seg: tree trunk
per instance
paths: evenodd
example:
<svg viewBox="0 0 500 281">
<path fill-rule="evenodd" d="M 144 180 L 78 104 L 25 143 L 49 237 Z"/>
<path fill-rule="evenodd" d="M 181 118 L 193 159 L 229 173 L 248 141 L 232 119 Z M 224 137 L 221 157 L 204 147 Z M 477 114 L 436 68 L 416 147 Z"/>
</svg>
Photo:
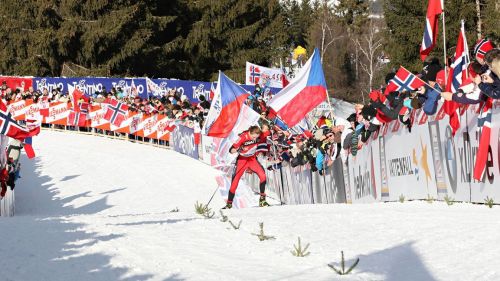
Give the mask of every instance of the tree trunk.
<svg viewBox="0 0 500 281">
<path fill-rule="evenodd" d="M 481 24 L 482 26 L 481 13 L 481 5 L 480 0 L 476 0 L 476 12 L 478 20 L 477 21 L 477 29 L 476 27 L 477 34 L 477 38 L 480 39 L 481 39 L 482 35 L 482 31 Z"/>
</svg>

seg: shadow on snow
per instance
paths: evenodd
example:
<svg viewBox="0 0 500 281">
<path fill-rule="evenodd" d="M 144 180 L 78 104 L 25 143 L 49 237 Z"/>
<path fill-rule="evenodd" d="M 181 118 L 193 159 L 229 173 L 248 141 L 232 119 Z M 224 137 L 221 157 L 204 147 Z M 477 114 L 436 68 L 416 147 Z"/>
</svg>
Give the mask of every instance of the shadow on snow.
<svg viewBox="0 0 500 281">
<path fill-rule="evenodd" d="M 125 266 L 114 266 L 111 262 L 112 256 L 101 253 L 85 253 L 85 248 L 101 242 L 114 240 L 123 236 L 115 234 L 107 235 L 101 235 L 83 230 L 84 224 L 71 222 L 63 217 L 67 215 L 95 214 L 111 207 L 107 202 L 106 197 L 81 207 L 75 208 L 68 206 L 70 202 L 78 198 L 88 196 L 88 191 L 64 199 L 60 199 L 50 177 L 40 175 L 41 168 L 39 160 L 28 160 L 22 155 L 22 177 L 19 181 L 16 190 L 16 217 L 0 220 L 0 225 L 2 240 L 0 247 L 0 259 L 3 269 L 0 273 L 0 280 L 143 280 L 153 278 L 151 274 L 135 274 Z M 182 280 L 176 275 L 172 275 L 165 280 Z M 69 180 L 78 176 L 66 176 L 63 180 Z M 116 192 L 122 189 L 115 189 L 106 193 Z"/>
</svg>

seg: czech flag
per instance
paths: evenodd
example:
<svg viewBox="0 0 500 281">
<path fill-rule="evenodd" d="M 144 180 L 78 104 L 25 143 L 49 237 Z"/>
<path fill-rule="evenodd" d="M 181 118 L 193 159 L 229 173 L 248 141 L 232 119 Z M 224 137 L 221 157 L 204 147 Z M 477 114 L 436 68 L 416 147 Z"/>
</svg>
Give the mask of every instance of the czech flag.
<svg viewBox="0 0 500 281">
<path fill-rule="evenodd" d="M 33 159 L 36 156 L 34 150 L 32 146 L 32 137 L 28 137 L 23 140 L 24 145 L 23 146 L 26 154 L 29 159 Z"/>
<path fill-rule="evenodd" d="M 327 99 L 327 88 L 318 48 L 316 48 L 312 56 L 301 69 L 295 79 L 278 93 L 269 101 L 268 106 L 272 108 L 280 118 L 290 127 L 292 127 L 299 123 L 310 111 Z"/>
<path fill-rule="evenodd" d="M 220 71 L 216 90 L 207 118 L 204 133 L 208 136 L 222 138 L 226 138 L 232 131 L 238 119 L 243 104 L 250 94 Z"/>
</svg>

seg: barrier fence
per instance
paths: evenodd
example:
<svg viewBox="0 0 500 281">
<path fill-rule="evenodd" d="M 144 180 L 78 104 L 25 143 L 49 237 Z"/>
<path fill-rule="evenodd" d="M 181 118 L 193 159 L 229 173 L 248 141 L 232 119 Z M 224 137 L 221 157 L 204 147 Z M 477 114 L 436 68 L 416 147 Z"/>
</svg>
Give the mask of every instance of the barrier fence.
<svg viewBox="0 0 500 281">
<path fill-rule="evenodd" d="M 268 178 L 268 192 L 285 204 L 348 203 L 358 203 L 384 201 L 397 201 L 402 195 L 407 200 L 427 199 L 431 198 L 441 200 L 447 198 L 457 201 L 483 203 L 487 197 L 498 203 L 500 199 L 500 127 L 495 117 L 500 115 L 500 105 L 497 101 L 492 110 L 491 134 L 486 169 L 483 181 L 475 181 L 472 177 L 481 134 L 477 130 L 479 104 L 470 106 L 459 117 L 461 124 L 460 128 L 454 136 L 448 123 L 449 119 L 442 109 L 435 116 L 429 117 L 421 110 L 414 111 L 412 116 L 413 124 L 411 133 L 398 122 L 385 123 L 371 138 L 358 153 L 356 157 L 349 156 L 344 164 L 341 159 L 336 159 L 331 166 L 327 167 L 323 175 L 311 172 L 310 167 L 306 165 L 293 168 L 284 163 L 280 169 L 266 171 Z M 218 165 L 217 150 L 226 149 L 223 140 L 202 136 L 193 129 L 177 124 L 173 132 L 167 132 L 158 138 L 159 134 L 149 134 L 145 132 L 163 119 L 156 117 L 151 126 L 142 124 L 151 116 L 143 116 L 140 120 L 141 125 L 130 123 L 129 128 L 135 128 L 135 132 L 129 131 L 125 133 L 110 130 L 94 119 L 97 125 L 88 127 L 77 127 L 58 124 L 57 120 L 45 125 L 54 129 L 74 130 L 79 132 L 101 135 L 163 147 L 168 147 L 213 166 Z M 258 191 L 258 181 L 254 175 L 247 175 L 245 179 L 254 190 Z"/>
<path fill-rule="evenodd" d="M 500 202 L 500 125 L 494 118 L 500 115 L 500 103 L 494 104 L 487 166 L 483 181 L 477 181 L 472 178 L 481 134 L 477 130 L 479 105 L 469 106 L 460 117 L 461 127 L 454 136 L 449 125 L 449 118 L 442 110 L 434 116 L 428 117 L 421 109 L 413 113 L 413 126 L 410 132 L 397 121 L 383 125 L 362 148 L 356 157 L 349 156 L 345 164 L 341 159 L 336 159 L 331 166 L 327 167 L 323 176 L 316 172 L 312 173 L 308 166 L 291 168 L 285 164 L 279 169 L 267 174 L 269 180 L 268 189 L 285 204 L 348 203 L 360 203 L 398 201 L 401 195 L 407 200 L 435 199 L 440 201 L 445 199 L 464 202 L 483 203 L 489 198 L 496 202 Z M 258 181 L 254 175 L 247 175 L 246 179 L 254 190 L 258 190 Z"/>
</svg>

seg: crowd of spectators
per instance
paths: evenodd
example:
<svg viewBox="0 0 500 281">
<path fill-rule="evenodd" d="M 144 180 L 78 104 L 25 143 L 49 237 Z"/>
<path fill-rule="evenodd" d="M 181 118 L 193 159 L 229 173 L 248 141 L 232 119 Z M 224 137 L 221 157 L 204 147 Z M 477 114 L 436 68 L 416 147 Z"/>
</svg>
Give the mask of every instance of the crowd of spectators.
<svg viewBox="0 0 500 281">
<path fill-rule="evenodd" d="M 322 116 L 309 128 L 303 128 L 298 132 L 280 122 L 265 103 L 273 96 L 258 85 L 245 103 L 261 115 L 259 125 L 271 131 L 269 139 L 269 152 L 267 156 L 273 164 L 268 169 L 287 163 L 293 167 L 309 165 L 313 171 L 323 172 L 326 166 L 331 165 L 336 158 L 340 157 L 345 160 L 349 154 L 355 156 L 375 131 L 379 130 L 382 124 L 396 119 L 411 132 L 413 110 L 422 109 L 429 117 L 436 114 L 439 100 L 454 101 L 461 104 L 470 104 L 484 102 L 487 98 L 500 99 L 500 51 L 489 42 L 475 51 L 475 60 L 469 66 L 469 79 L 465 79 L 457 93 L 446 92 L 444 66 L 437 58 L 429 58 L 424 62 L 422 71 L 415 74 L 427 84 L 414 91 L 395 91 L 384 94 L 384 89 L 375 90 L 370 93 L 370 103 L 363 105 L 357 104 L 353 113 L 347 119 Z M 112 88 L 109 92 L 105 89 L 92 95 L 87 102 L 106 102 L 110 99 L 117 99 L 129 105 L 129 111 L 147 114 L 163 114 L 169 118 L 184 121 L 192 126 L 197 123 L 201 129 L 210 107 L 210 102 L 203 96 L 199 97 L 200 103 L 191 103 L 187 97 L 172 89 L 162 96 L 145 99 L 125 93 L 122 88 Z M 1 94 L 8 103 L 22 99 L 32 99 L 36 102 L 41 99 L 48 101 L 69 101 L 70 97 L 69 93 L 62 93 L 60 89 L 36 91 L 31 88 L 26 91 L 8 89 L 4 83 L 1 88 Z M 394 77 L 395 73 L 391 73 L 386 76 L 386 84 Z"/>
</svg>

